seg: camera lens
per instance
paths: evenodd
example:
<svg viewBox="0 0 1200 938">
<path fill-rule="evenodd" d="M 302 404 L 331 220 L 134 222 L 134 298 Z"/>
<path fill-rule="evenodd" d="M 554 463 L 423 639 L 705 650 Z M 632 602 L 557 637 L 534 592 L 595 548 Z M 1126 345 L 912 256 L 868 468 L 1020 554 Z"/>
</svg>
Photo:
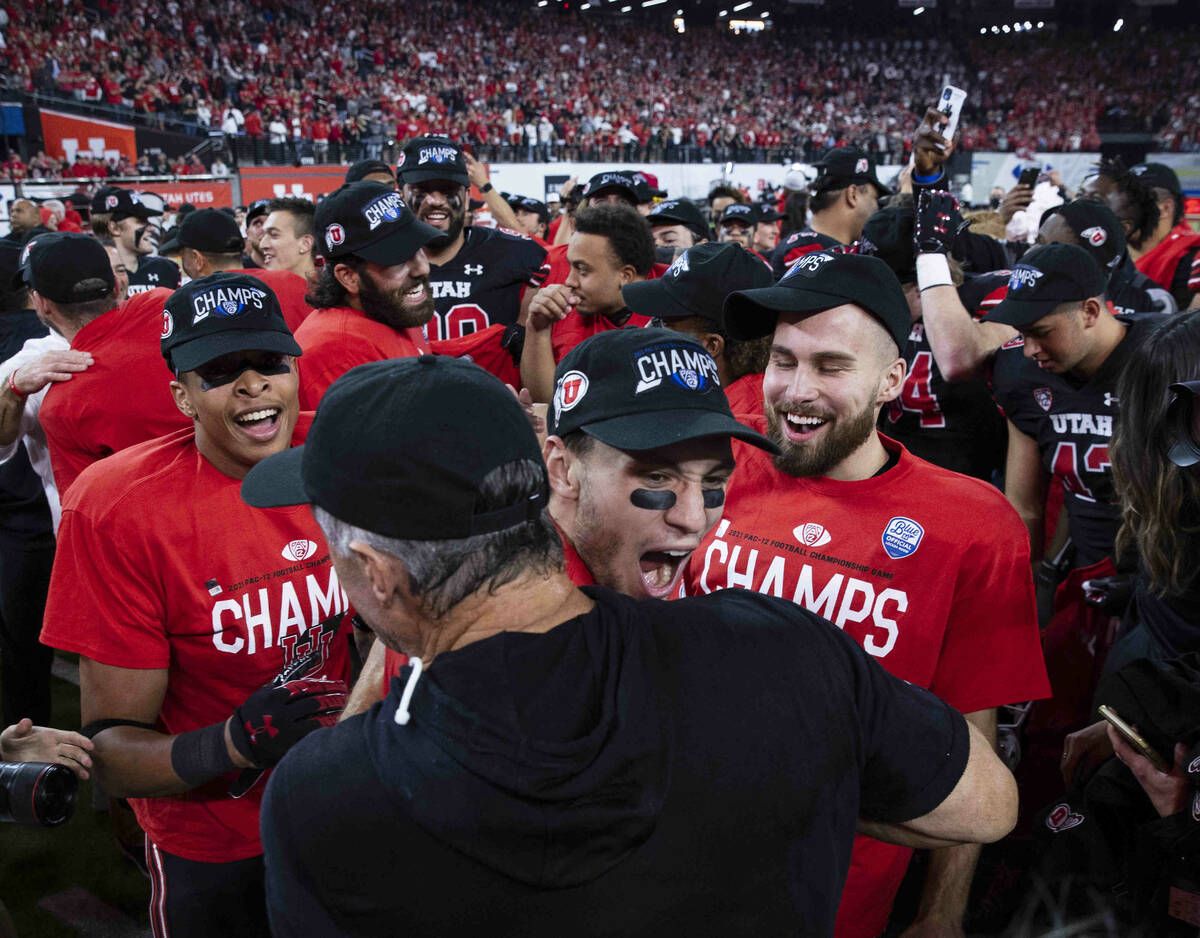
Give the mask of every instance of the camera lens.
<svg viewBox="0 0 1200 938">
<path fill-rule="evenodd" d="M 69 769 L 61 765 L 46 763 L 0 763 L 0 822 L 11 822 L 29 826 L 54 827 L 66 822 L 73 814 L 78 788 L 78 779 Z"/>
</svg>

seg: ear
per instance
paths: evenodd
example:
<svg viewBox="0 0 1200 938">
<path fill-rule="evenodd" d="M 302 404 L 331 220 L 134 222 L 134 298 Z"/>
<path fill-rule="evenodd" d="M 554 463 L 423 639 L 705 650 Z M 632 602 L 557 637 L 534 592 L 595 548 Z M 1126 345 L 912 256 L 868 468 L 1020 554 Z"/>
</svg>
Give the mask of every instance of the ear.
<svg viewBox="0 0 1200 938">
<path fill-rule="evenodd" d="M 860 198 L 858 187 L 853 184 L 848 184 L 843 191 L 843 197 L 850 208 L 857 208 Z"/>
<path fill-rule="evenodd" d="M 724 338 L 720 335 L 716 333 L 706 333 L 701 336 L 697 337 L 710 356 L 718 360 L 723 353 L 725 342 Z"/>
<path fill-rule="evenodd" d="M 315 240 L 315 236 L 310 234 L 302 236 L 299 240 L 301 245 L 301 253 L 309 254 L 312 253 Z"/>
<path fill-rule="evenodd" d="M 895 358 L 884 373 L 876 400 L 877 405 L 889 402 L 897 398 L 902 391 L 907 373 L 907 366 L 904 358 Z"/>
<path fill-rule="evenodd" d="M 581 484 L 581 468 L 578 461 L 566 447 L 561 438 L 557 436 L 548 436 L 543 446 L 543 459 L 547 466 L 549 481 L 552 493 L 569 500 L 578 500 Z"/>
<path fill-rule="evenodd" d="M 1089 329 L 1095 326 L 1106 306 L 1103 300 L 1099 298 L 1094 297 L 1085 300 L 1081 309 L 1082 325 L 1083 329 Z"/>
<path fill-rule="evenodd" d="M 179 410 L 182 414 L 190 419 L 195 419 L 197 415 L 190 398 L 190 393 L 186 387 L 178 380 L 172 380 L 169 386 L 176 405 Z"/>
<path fill-rule="evenodd" d="M 373 597 L 385 608 L 394 605 L 400 597 L 400 591 L 408 582 L 407 573 L 403 565 L 397 558 L 381 553 L 366 543 L 359 541 L 352 541 L 348 546 L 349 552 L 359 566 L 372 592 Z"/>
<path fill-rule="evenodd" d="M 333 275 L 346 292 L 352 295 L 356 295 L 361 292 L 360 273 L 344 263 L 337 263 L 333 269 Z"/>
<path fill-rule="evenodd" d="M 644 279 L 632 265 L 624 265 L 619 268 L 618 272 L 622 285 L 628 284 L 640 280 Z"/>
</svg>

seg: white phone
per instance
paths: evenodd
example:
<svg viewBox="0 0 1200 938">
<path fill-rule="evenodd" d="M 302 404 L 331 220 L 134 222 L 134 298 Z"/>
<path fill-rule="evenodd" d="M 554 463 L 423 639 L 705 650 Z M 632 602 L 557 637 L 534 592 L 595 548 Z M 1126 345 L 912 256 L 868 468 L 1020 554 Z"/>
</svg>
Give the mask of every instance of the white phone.
<svg viewBox="0 0 1200 938">
<path fill-rule="evenodd" d="M 941 129 L 941 135 L 948 140 L 952 140 L 956 132 L 960 114 L 966 97 L 966 92 L 953 86 L 947 85 L 943 90 L 937 106 L 937 110 L 948 117 L 950 121 Z"/>
</svg>

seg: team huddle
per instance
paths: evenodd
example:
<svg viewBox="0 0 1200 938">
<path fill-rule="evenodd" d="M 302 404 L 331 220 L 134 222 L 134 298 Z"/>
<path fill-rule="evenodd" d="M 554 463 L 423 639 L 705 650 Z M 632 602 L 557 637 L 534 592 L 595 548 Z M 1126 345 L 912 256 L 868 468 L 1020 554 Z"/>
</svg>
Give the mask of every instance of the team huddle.
<svg viewBox="0 0 1200 938">
<path fill-rule="evenodd" d="M 46 598 L 39 643 L 79 656 L 81 728 L 62 756 L 132 808 L 143 834 L 154 935 L 468 935 L 792 934 L 868 938 L 908 925 L 960 935 L 981 850 L 1030 814 L 1063 793 L 1063 779 L 1032 758 L 1039 744 L 1056 758 L 1071 731 L 1100 735 L 1087 686 L 1073 722 L 1035 717 L 1069 705 L 1080 667 L 1049 642 L 1089 614 L 1080 583 L 1127 574 L 1160 651 L 1113 645 L 1109 664 L 1191 651 L 1171 623 L 1196 609 L 1188 580 L 1162 600 L 1128 519 L 1129 404 L 1135 381 L 1159 381 L 1150 399 L 1175 400 L 1172 445 L 1186 446 L 1196 390 L 1200 236 L 1182 223 L 1182 189 L 1166 166 L 1103 164 L 1084 192 L 1045 212 L 1036 244 L 1018 250 L 974 229 L 948 188 L 941 114 L 931 110 L 918 132 L 912 173 L 893 192 L 864 151 L 837 147 L 819 162 L 804 225 L 781 232 L 777 207 L 716 193 L 707 211 L 633 170 L 605 171 L 570 192 L 555 217 L 540 199 L 497 193 L 480 165 L 447 137 L 409 139 L 396 167 L 366 159 L 320 202 L 283 197 L 233 212 L 192 210 L 167 234 L 135 191 L 97 191 L 90 234 L 28 230 L 1 242 L 13 335 L 0 374 L 0 459 L 23 461 L 47 498 Z M 49 722 L 49 654 L 35 642 L 4 652 L 4 725 Z M 891 913 L 916 849 L 925 855 L 915 912 L 902 924 Z M 501 227 L 473 225 L 472 185 Z M 1163 366 L 1164 346 L 1190 350 Z"/>
</svg>

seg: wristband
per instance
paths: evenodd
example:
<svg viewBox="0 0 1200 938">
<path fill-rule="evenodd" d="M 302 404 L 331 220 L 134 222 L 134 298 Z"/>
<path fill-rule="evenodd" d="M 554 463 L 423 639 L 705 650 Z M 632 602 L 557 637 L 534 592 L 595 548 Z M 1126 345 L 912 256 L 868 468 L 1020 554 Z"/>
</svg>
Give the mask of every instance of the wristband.
<svg viewBox="0 0 1200 938">
<path fill-rule="evenodd" d="M 171 751 L 171 763 L 173 771 L 190 788 L 195 788 L 215 778 L 233 771 L 236 767 L 228 752 L 225 740 L 225 723 L 221 722 L 196 730 L 183 733 L 174 738 Z"/>
<path fill-rule="evenodd" d="M 8 381 L 9 387 L 15 396 L 22 399 L 26 397 L 28 392 L 21 392 L 15 384 L 15 370 L 9 374 Z"/>
<path fill-rule="evenodd" d="M 927 254 L 919 254 L 916 259 L 916 269 L 918 286 L 921 291 L 938 286 L 954 286 L 946 256 L 938 253 L 929 253 Z"/>
<path fill-rule="evenodd" d="M 484 185 L 480 187 L 480 191 L 483 195 L 493 191 L 493 186 L 490 181 L 484 183 Z"/>
</svg>

